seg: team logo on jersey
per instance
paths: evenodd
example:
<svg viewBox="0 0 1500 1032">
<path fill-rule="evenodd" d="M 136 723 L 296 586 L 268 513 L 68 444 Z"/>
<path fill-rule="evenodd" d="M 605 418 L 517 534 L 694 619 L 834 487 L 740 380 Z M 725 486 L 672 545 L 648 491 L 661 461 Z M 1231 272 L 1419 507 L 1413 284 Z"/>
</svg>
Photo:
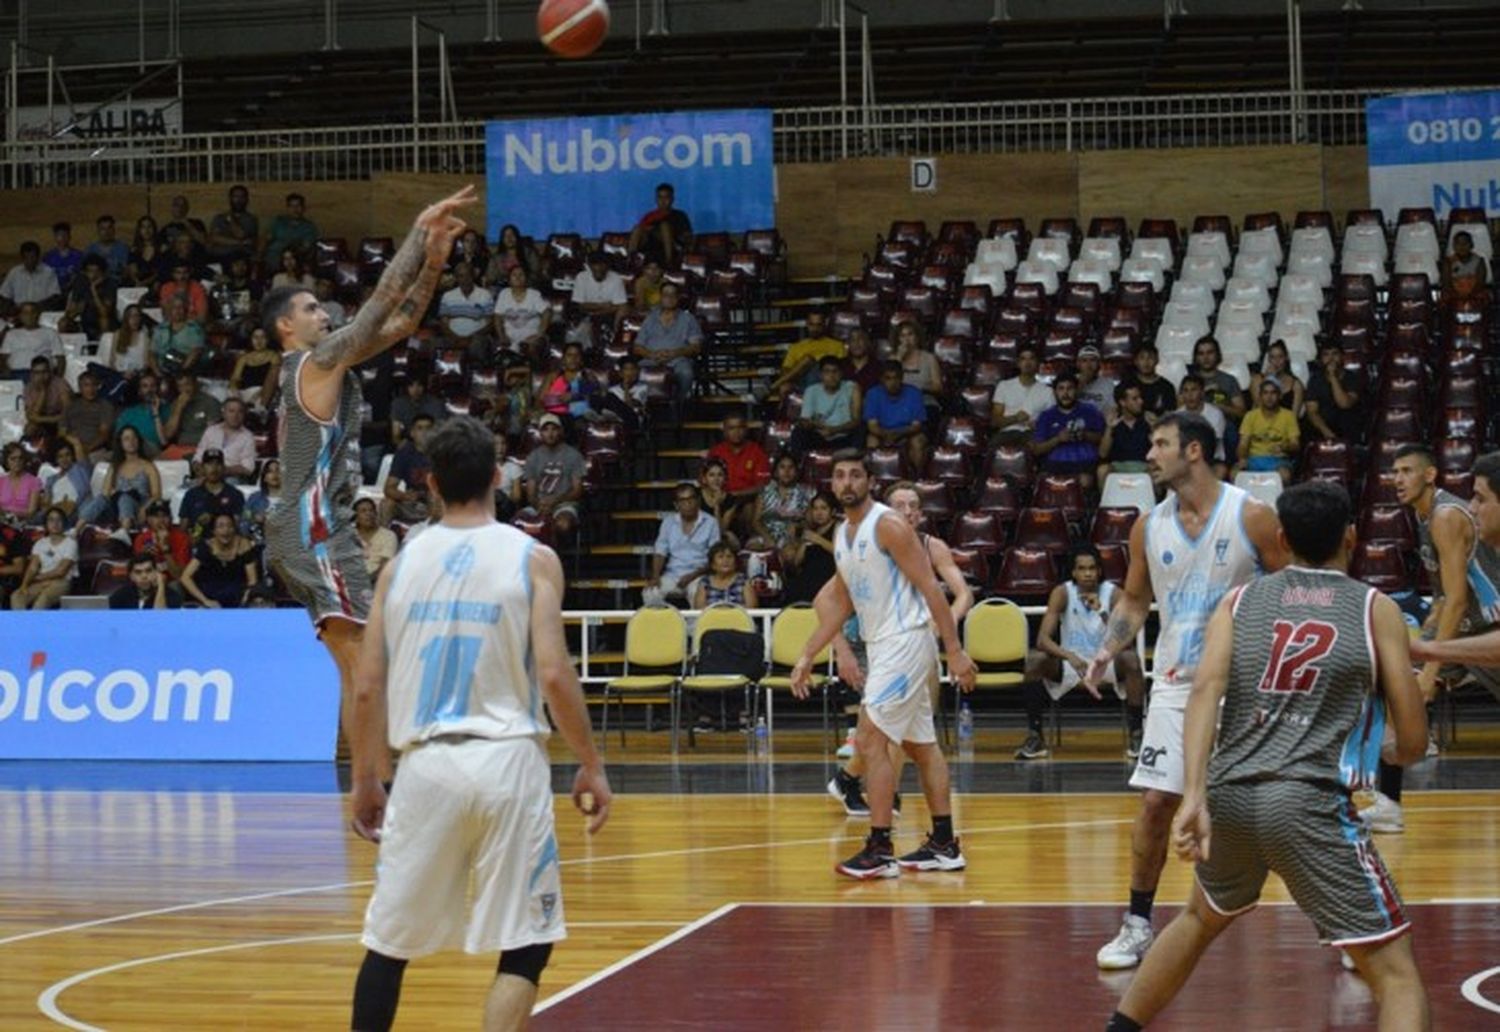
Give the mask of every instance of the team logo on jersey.
<svg viewBox="0 0 1500 1032">
<path fill-rule="evenodd" d="M 1227 551 L 1230 543 L 1228 538 L 1221 538 L 1216 540 L 1214 544 L 1215 562 L 1215 566 L 1227 566 Z"/>
<path fill-rule="evenodd" d="M 447 575 L 455 579 L 462 579 L 474 568 L 476 556 L 474 548 L 469 543 L 463 543 L 449 552 L 443 559 L 444 569 Z"/>
<path fill-rule="evenodd" d="M 1174 560 L 1174 555 L 1170 550 L 1162 552 L 1161 559 L 1164 566 L 1170 566 Z"/>
</svg>

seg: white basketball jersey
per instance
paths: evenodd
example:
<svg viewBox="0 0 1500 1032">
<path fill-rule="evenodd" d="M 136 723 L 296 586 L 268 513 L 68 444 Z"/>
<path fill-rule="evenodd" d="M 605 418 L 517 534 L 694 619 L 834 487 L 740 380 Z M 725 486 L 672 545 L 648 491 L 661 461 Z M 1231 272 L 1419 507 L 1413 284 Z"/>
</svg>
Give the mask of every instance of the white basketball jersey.
<svg viewBox="0 0 1500 1032">
<path fill-rule="evenodd" d="M 1092 657 L 1103 643 L 1106 635 L 1108 614 L 1116 591 L 1115 585 L 1109 581 L 1101 582 L 1098 592 L 1099 607 L 1097 611 L 1084 604 L 1077 584 L 1070 580 L 1065 584 L 1068 600 L 1061 619 L 1059 633 L 1059 643 L 1063 648 L 1087 659 Z"/>
<path fill-rule="evenodd" d="M 897 634 L 928 627 L 932 619 L 925 601 L 915 587 L 900 570 L 895 560 L 879 545 L 876 535 L 877 524 L 882 517 L 900 521 L 900 516 L 883 504 L 873 502 L 850 542 L 848 520 L 841 522 L 836 530 L 835 545 L 836 566 L 851 595 L 863 641 L 869 644 Z"/>
<path fill-rule="evenodd" d="M 487 738 L 544 737 L 549 733 L 531 661 L 529 561 L 534 540 L 512 526 L 497 523 L 473 528 L 455 528 L 436 523 L 400 551 L 382 610 L 388 663 L 387 686 L 390 745 L 400 750 L 437 735 L 464 734 Z"/>
<path fill-rule="evenodd" d="M 1157 688 L 1189 688 L 1203 649 L 1206 627 L 1221 598 L 1232 588 L 1248 582 L 1260 572 L 1260 558 L 1243 525 L 1243 511 L 1249 495 L 1233 485 L 1220 484 L 1218 500 L 1200 535 L 1190 539 L 1178 518 L 1178 498 L 1173 494 L 1150 510 L 1145 529 L 1145 544 L 1152 588 L 1159 607 L 1160 627 L 1152 664 L 1153 683 Z"/>
</svg>

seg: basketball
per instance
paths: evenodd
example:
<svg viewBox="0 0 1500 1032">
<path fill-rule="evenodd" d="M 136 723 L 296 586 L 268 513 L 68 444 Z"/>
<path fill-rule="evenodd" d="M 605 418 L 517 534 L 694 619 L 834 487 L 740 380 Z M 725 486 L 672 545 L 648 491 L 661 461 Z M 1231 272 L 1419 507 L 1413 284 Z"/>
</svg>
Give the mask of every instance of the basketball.
<svg viewBox="0 0 1500 1032">
<path fill-rule="evenodd" d="M 608 32 L 610 17 L 608 4 L 603 0 L 543 0 L 537 14 L 538 34 L 541 42 L 557 55 L 566 58 L 580 58 L 591 54 L 603 41 Z"/>
</svg>

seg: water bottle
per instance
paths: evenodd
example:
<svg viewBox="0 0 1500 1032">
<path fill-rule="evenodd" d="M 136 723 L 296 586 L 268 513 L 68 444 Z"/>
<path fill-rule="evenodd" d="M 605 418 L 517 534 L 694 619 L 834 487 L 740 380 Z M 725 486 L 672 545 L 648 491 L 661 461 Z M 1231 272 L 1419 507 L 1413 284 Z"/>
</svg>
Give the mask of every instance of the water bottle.
<svg viewBox="0 0 1500 1032">
<path fill-rule="evenodd" d="M 769 752 L 769 729 L 764 716 L 759 716 L 754 727 L 754 749 L 757 757 L 766 757 Z"/>
<path fill-rule="evenodd" d="M 957 721 L 958 752 L 960 761 L 969 761 L 973 759 L 974 749 L 974 733 L 973 714 L 968 702 L 966 700 L 961 703 Z"/>
</svg>

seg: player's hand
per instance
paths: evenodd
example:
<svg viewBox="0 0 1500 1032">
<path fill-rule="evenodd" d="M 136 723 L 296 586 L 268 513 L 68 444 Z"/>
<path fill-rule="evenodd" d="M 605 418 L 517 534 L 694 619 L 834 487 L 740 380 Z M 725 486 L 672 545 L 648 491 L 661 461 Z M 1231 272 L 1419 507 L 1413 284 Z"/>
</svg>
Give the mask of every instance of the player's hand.
<svg viewBox="0 0 1500 1032">
<path fill-rule="evenodd" d="M 416 226 L 430 231 L 443 225 L 446 220 L 454 217 L 456 211 L 477 201 L 477 194 L 473 184 L 467 184 L 458 191 L 434 203 L 422 211 L 414 222 Z"/>
<path fill-rule="evenodd" d="M 1440 668 L 1434 663 L 1429 663 L 1419 673 L 1417 679 L 1417 685 L 1426 703 L 1430 704 L 1436 700 L 1438 690 L 1437 679 Z"/>
<path fill-rule="evenodd" d="M 1096 699 L 1102 698 L 1098 689 L 1104 678 L 1114 657 L 1101 649 L 1090 661 L 1083 676 L 1083 683 L 1087 691 Z"/>
<path fill-rule="evenodd" d="M 372 777 L 355 780 L 351 790 L 352 828 L 357 835 L 373 843 L 379 843 L 388 799 L 387 792 L 378 779 Z"/>
<path fill-rule="evenodd" d="M 1184 799 L 1172 824 L 1172 840 L 1178 858 L 1187 862 L 1207 861 L 1210 856 L 1211 823 L 1208 809 L 1202 797 Z"/>
<path fill-rule="evenodd" d="M 835 647 L 834 651 L 837 671 L 839 678 L 847 685 L 857 691 L 862 691 L 866 683 L 865 672 L 860 668 L 851 646 L 847 642 L 841 641 Z"/>
<path fill-rule="evenodd" d="M 797 699 L 802 700 L 808 698 L 809 694 L 811 670 L 813 659 L 804 655 L 798 659 L 790 674 L 790 690 Z"/>
<path fill-rule="evenodd" d="M 590 819 L 586 829 L 589 835 L 599 831 L 607 821 L 612 797 L 612 793 L 603 766 L 593 767 L 580 767 L 575 776 L 571 797 L 576 808 Z"/>
<path fill-rule="evenodd" d="M 966 693 L 974 691 L 978 670 L 974 662 L 961 647 L 948 653 L 948 666 L 950 678 Z"/>
</svg>

